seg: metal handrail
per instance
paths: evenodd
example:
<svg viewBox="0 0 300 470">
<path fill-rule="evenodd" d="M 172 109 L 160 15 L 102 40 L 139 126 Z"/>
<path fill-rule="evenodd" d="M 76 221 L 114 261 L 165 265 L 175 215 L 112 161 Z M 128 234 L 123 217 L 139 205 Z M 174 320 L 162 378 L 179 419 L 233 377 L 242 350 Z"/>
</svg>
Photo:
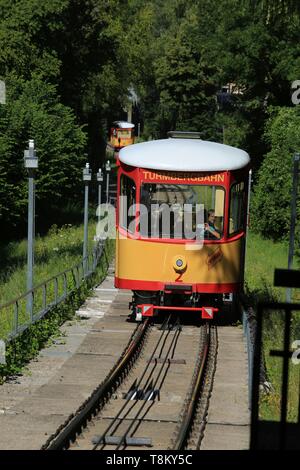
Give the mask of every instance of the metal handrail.
<svg viewBox="0 0 300 470">
<path fill-rule="evenodd" d="M 242 313 L 243 327 L 243 331 L 246 342 L 248 363 L 248 406 L 250 410 L 251 408 L 252 386 L 253 369 L 254 351 L 254 333 L 253 329 L 251 329 L 247 310 L 243 308 Z"/>
<path fill-rule="evenodd" d="M 246 341 L 247 352 L 248 362 L 248 394 L 249 410 L 251 410 L 252 405 L 253 383 L 254 366 L 255 346 L 257 326 L 257 311 L 250 307 L 246 308 L 246 306 L 242 307 L 243 329 L 244 337 Z M 262 387 L 267 391 L 273 388 L 268 379 L 268 376 L 265 363 L 264 353 L 263 348 L 261 352 L 260 375 L 259 382 Z"/>
<path fill-rule="evenodd" d="M 251 424 L 251 430 L 250 449 L 255 450 L 259 449 L 270 450 L 299 450 L 300 408 L 300 400 L 298 404 L 298 423 L 288 419 L 288 413 L 289 399 L 288 395 L 289 389 L 289 379 L 290 361 L 292 354 L 290 346 L 292 331 L 292 323 L 293 313 L 300 312 L 300 303 L 280 302 L 259 302 L 257 309 L 257 327 L 254 352 L 253 380 L 252 397 Z M 260 416 L 261 405 L 260 396 L 260 371 L 262 359 L 263 344 L 262 340 L 263 334 L 264 319 L 267 311 L 283 315 L 284 325 L 282 329 L 282 345 L 275 349 L 268 348 L 268 352 L 270 356 L 277 357 L 282 359 L 282 367 L 279 368 L 281 379 L 280 404 L 280 421 L 275 419 L 271 420 L 265 419 Z"/>
<path fill-rule="evenodd" d="M 91 253 L 75 265 L 49 278 L 11 301 L 0 306 L 0 328 L 1 326 L 1 312 L 11 309 L 9 314 L 11 326 L 10 332 L 5 332 L 3 339 L 8 342 L 22 333 L 31 325 L 41 318 L 53 308 L 58 305 L 79 288 L 82 282 L 92 274 L 93 274 L 103 253 L 106 240 L 100 239 Z M 20 313 L 24 318 L 20 325 Z M 37 305 L 38 301 L 41 305 L 41 309 Z M 35 307 L 38 307 L 37 312 L 34 312 Z M 39 298 L 37 294 L 42 291 Z M 31 308 L 28 308 L 29 304 Z"/>
</svg>

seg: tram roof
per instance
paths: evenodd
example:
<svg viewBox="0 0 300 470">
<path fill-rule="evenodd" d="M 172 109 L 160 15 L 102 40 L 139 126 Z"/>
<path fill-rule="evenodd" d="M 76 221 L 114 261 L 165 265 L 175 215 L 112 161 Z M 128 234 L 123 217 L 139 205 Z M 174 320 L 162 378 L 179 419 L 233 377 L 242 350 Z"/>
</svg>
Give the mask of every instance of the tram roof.
<svg viewBox="0 0 300 470">
<path fill-rule="evenodd" d="M 131 128 L 130 129 L 135 127 L 134 124 L 124 121 L 115 121 L 113 124 L 114 127 L 117 127 L 123 129 L 121 128 L 127 129 Z"/>
<path fill-rule="evenodd" d="M 130 166 L 150 169 L 172 171 L 227 171 L 241 169 L 247 165 L 250 161 L 249 154 L 240 149 L 226 145 L 209 141 L 204 141 L 199 139 L 179 138 L 168 138 L 170 139 L 157 140 L 140 143 L 128 146 L 120 150 L 119 157 L 120 161 Z"/>
</svg>

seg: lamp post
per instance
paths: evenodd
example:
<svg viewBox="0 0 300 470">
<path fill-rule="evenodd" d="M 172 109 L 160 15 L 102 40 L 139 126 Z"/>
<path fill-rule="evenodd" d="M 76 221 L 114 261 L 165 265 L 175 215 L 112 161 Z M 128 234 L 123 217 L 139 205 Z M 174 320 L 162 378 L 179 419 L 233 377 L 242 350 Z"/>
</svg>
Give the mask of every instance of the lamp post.
<svg viewBox="0 0 300 470">
<path fill-rule="evenodd" d="M 38 160 L 34 146 L 34 140 L 29 140 L 29 148 L 24 151 L 24 161 L 25 167 L 28 171 L 28 238 L 27 261 L 27 289 L 28 291 L 32 290 L 33 286 L 34 251 L 35 225 L 35 173 L 38 166 Z M 32 293 L 30 293 L 27 302 L 27 310 L 30 315 L 31 322 L 33 317 L 33 297 Z"/>
<path fill-rule="evenodd" d="M 88 246 L 88 210 L 89 188 L 89 184 L 91 180 L 91 171 L 89 168 L 89 163 L 86 163 L 86 166 L 83 171 L 83 180 L 85 185 L 84 204 L 84 232 L 83 253 L 83 260 L 84 276 L 85 276 L 87 272 L 87 268 Z"/>
<path fill-rule="evenodd" d="M 106 163 L 105 167 L 106 173 L 106 203 L 108 206 L 109 198 L 109 177 L 111 169 L 110 161 L 108 160 Z"/>
</svg>

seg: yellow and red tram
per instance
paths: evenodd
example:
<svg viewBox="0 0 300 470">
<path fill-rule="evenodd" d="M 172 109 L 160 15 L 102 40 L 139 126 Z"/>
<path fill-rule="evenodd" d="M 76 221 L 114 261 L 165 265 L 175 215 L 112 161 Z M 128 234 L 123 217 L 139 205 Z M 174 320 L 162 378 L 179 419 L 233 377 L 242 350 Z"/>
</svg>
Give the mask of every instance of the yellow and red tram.
<svg viewBox="0 0 300 470">
<path fill-rule="evenodd" d="M 202 141 L 196 133 L 171 133 L 171 138 L 147 142 L 124 148 L 119 152 L 118 169 L 118 192 L 115 287 L 133 290 L 132 314 L 138 319 L 156 314 L 163 309 L 189 310 L 200 313 L 203 318 L 213 318 L 216 311 L 222 310 L 224 303 L 232 300 L 243 288 L 244 272 L 245 241 L 247 217 L 248 182 L 250 159 L 248 154 L 242 150 L 218 143 Z"/>
<path fill-rule="evenodd" d="M 129 145 L 134 144 L 135 128 L 134 124 L 128 122 L 122 121 L 115 121 L 110 129 L 110 133 L 108 145 L 109 149 L 115 152 L 119 152 L 120 149 Z"/>
</svg>

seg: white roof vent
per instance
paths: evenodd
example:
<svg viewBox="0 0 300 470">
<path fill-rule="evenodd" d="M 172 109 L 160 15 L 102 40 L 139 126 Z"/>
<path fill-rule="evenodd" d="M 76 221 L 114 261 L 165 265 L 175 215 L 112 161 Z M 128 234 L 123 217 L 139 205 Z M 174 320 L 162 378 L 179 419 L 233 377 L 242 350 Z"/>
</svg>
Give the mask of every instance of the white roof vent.
<svg viewBox="0 0 300 470">
<path fill-rule="evenodd" d="M 199 132 L 180 131 L 169 131 L 168 133 L 168 137 L 171 138 L 175 138 L 192 139 L 201 139 L 201 133 Z"/>
</svg>

